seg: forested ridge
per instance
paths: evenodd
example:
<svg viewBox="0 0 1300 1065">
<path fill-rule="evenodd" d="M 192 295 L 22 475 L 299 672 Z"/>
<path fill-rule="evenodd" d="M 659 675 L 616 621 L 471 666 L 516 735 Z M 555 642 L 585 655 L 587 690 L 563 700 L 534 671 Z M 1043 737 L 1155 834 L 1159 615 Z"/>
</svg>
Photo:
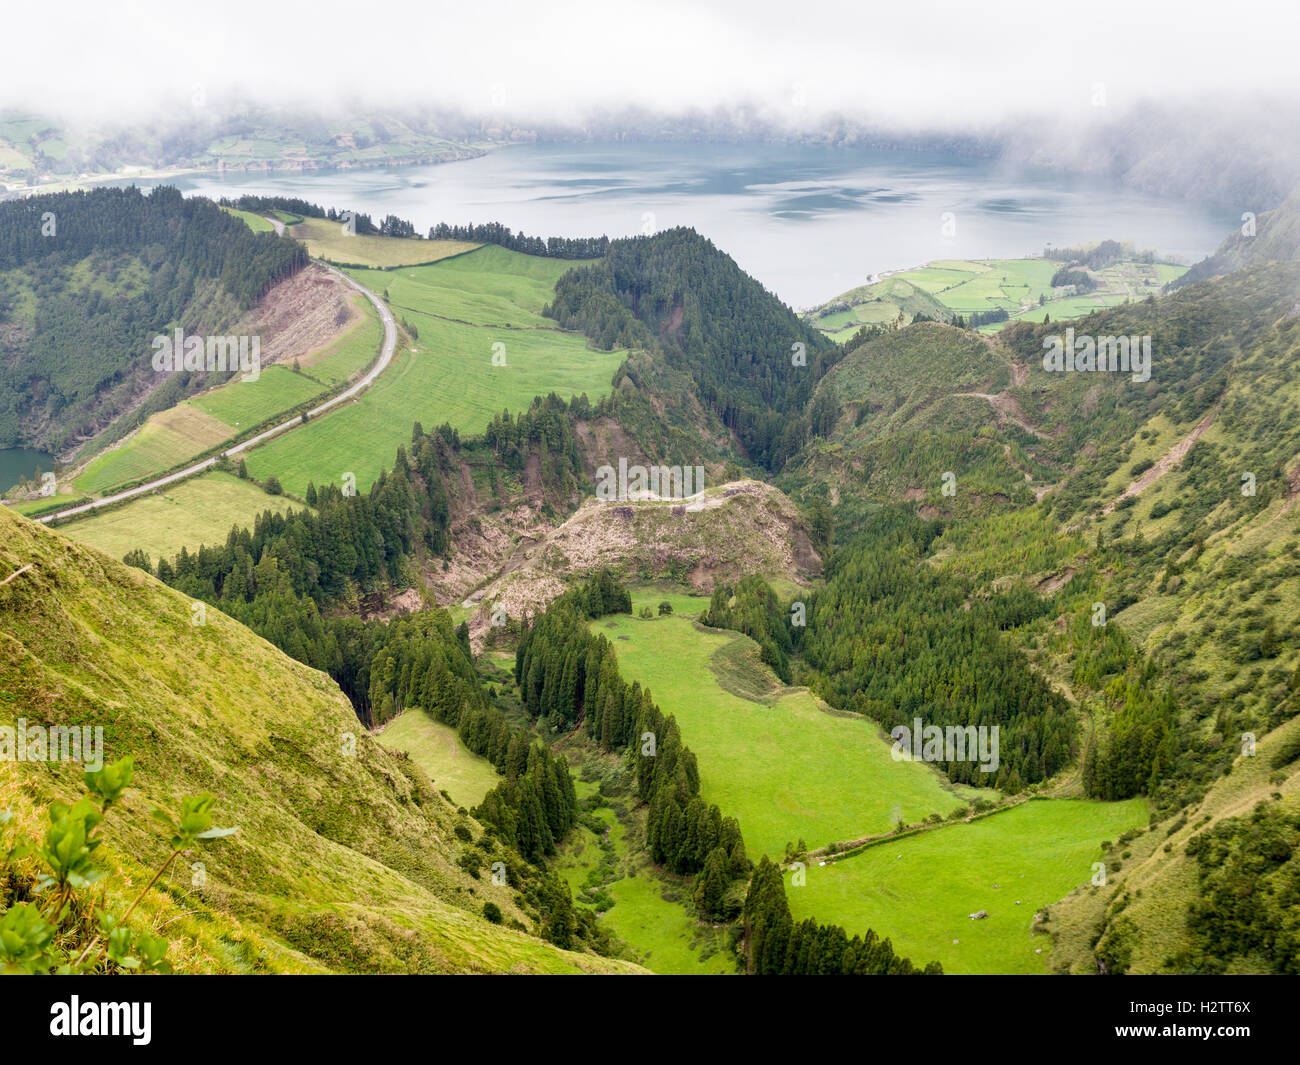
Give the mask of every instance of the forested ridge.
<svg viewBox="0 0 1300 1065">
<path fill-rule="evenodd" d="M 0 447 L 33 442 L 58 452 L 96 434 L 131 404 L 136 380 L 159 377 L 151 367 L 152 339 L 180 323 L 220 331 L 275 283 L 302 268 L 308 260 L 304 247 L 289 239 L 257 233 L 204 198 L 185 198 L 173 187 L 157 187 L 147 196 L 132 186 L 46 195 L 0 204 Z M 180 372 L 149 383 L 158 390 L 148 409 L 169 407 L 210 376 Z"/>
<path fill-rule="evenodd" d="M 1077 723 L 1065 700 L 1031 670 L 1025 657 L 1004 634 L 1004 630 L 1041 616 L 1048 607 L 1028 589 L 973 600 L 959 583 L 925 565 L 924 555 L 943 524 L 919 519 L 903 506 L 878 514 L 858 539 L 839 551 L 827 567 L 825 586 L 810 596 L 806 626 L 793 628 L 794 644 L 809 663 L 809 685 L 836 708 L 857 711 L 878 720 L 887 730 L 920 718 L 927 725 L 1000 727 L 1000 763 L 994 775 L 982 771 L 977 761 L 944 761 L 941 766 L 952 780 L 1018 792 L 1027 785 L 1043 781 L 1072 761 L 1077 752 Z"/>
<path fill-rule="evenodd" d="M 580 330 L 601 348 L 648 347 L 662 355 L 672 367 L 687 372 L 695 383 L 701 401 L 735 432 L 750 460 L 776 471 L 803 446 L 810 432 L 805 408 L 819 379 L 842 353 L 840 348 L 809 326 L 708 240 L 688 228 L 677 228 L 650 236 L 614 240 L 601 261 L 573 269 L 557 282 L 554 301 L 544 312 L 565 328 Z"/>
</svg>

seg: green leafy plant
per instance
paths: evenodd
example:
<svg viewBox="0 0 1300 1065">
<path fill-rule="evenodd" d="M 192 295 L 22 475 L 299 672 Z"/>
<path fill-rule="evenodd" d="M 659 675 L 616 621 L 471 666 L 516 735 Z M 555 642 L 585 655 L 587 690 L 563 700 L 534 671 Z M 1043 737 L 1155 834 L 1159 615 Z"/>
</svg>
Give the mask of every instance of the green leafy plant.
<svg viewBox="0 0 1300 1065">
<path fill-rule="evenodd" d="M 213 827 L 211 809 L 215 799 L 207 793 L 184 798 L 177 815 L 156 806 L 153 816 L 169 829 L 170 854 L 123 913 L 108 905 L 102 888 L 96 897 L 92 888 L 108 874 L 96 860 L 103 842 L 101 828 L 110 809 L 121 802 L 132 783 L 135 765 L 129 757 L 83 775 L 87 794 L 75 803 L 51 802 L 48 811 L 49 824 L 41 841 L 34 846 L 20 840 L 9 847 L 0 839 L 0 974 L 65 974 L 107 972 L 132 973 L 168 972 L 166 936 L 130 925 L 135 909 L 181 853 L 235 833 L 238 829 Z M 17 863 L 34 855 L 41 869 L 26 882 L 17 872 Z M 10 811 L 0 811 L 0 832 L 13 819 Z M 37 898 L 19 900 L 26 893 Z"/>
</svg>

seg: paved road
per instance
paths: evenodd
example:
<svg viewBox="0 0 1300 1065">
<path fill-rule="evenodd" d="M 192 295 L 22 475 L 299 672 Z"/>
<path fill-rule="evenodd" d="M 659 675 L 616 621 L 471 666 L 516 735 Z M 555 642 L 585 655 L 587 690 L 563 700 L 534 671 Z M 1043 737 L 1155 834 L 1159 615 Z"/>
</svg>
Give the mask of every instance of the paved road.
<svg viewBox="0 0 1300 1065">
<path fill-rule="evenodd" d="M 284 422 L 195 465 L 131 489 L 37 519 L 42 522 L 71 517 L 147 493 L 188 478 L 215 466 L 222 457 L 235 456 L 302 424 L 300 415 Z M 343 392 L 307 412 L 309 420 L 353 399 L 368 388 L 388 366 L 395 352 L 396 330 L 394 319 L 388 307 L 371 292 L 333 266 L 325 267 L 371 301 L 377 310 L 384 327 L 384 340 L 379 358 L 363 378 Z M 279 234 L 284 231 L 284 223 L 269 218 Z"/>
</svg>

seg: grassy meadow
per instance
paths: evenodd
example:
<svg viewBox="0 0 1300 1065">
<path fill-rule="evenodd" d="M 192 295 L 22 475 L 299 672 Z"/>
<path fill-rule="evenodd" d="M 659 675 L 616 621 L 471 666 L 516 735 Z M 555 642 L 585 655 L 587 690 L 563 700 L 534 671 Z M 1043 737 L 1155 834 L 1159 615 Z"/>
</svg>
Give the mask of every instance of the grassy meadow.
<svg viewBox="0 0 1300 1065">
<path fill-rule="evenodd" d="M 301 219 L 296 217 L 280 217 L 290 225 L 289 234 L 304 243 L 312 257 L 335 263 L 378 268 L 387 268 L 432 262 L 473 250 L 481 245 L 458 241 L 432 241 L 413 238 L 398 238 L 377 236 L 345 235 L 342 222 L 316 218 Z"/>
<path fill-rule="evenodd" d="M 489 761 L 465 748 L 454 729 L 418 709 L 410 709 L 390 721 L 377 736 L 379 742 L 390 749 L 404 751 L 420 766 L 440 790 L 445 790 L 456 805 L 471 808 L 479 804 L 487 792 L 498 783 L 499 775 Z"/>
<path fill-rule="evenodd" d="M 698 756 L 703 797 L 738 819 L 751 856 L 784 854 L 785 845 L 803 839 L 811 848 L 889 831 L 900 816 L 910 824 L 935 813 L 946 815 L 963 804 L 966 799 L 933 769 L 909 762 L 895 762 L 881 728 L 863 717 L 835 715 L 807 690 L 782 688 L 757 659 L 756 644 L 739 634 L 698 629 L 687 611 L 701 611 L 708 601 L 694 596 L 694 606 L 674 601 L 674 616 L 644 620 L 623 615 L 593 621 L 593 628 L 612 640 L 623 676 L 648 686 L 662 710 L 676 716 L 684 741 Z M 664 595 L 653 592 L 634 595 L 634 615 L 644 603 L 655 609 Z"/>
<path fill-rule="evenodd" d="M 232 525 L 252 526 L 257 515 L 268 510 L 279 512 L 302 507 L 285 498 L 268 495 L 257 486 L 228 473 L 213 470 L 106 510 L 81 517 L 60 526 L 61 533 L 97 548 L 118 560 L 135 547 L 144 550 L 155 563 L 160 556 L 174 557 L 183 546 L 192 551 L 202 544 L 224 543 Z"/>
<path fill-rule="evenodd" d="M 400 345 L 393 362 L 376 383 L 354 402 L 314 423 L 254 450 L 247 459 L 250 472 L 260 481 L 274 474 L 291 494 L 303 495 L 309 482 L 337 482 L 344 472 L 353 472 L 362 491 L 392 462 L 397 447 L 409 442 L 412 424 L 419 420 L 428 430 L 445 422 L 465 433 L 477 433 L 501 410 L 523 411 L 535 397 L 554 391 L 565 398 L 585 392 L 593 400 L 609 391 L 611 378 L 626 353 L 594 351 L 580 335 L 560 331 L 539 313 L 552 296 L 553 284 L 572 263 L 520 254 L 495 247 L 486 247 L 444 262 L 394 271 L 350 270 L 351 275 L 377 293 L 387 293 L 394 315 L 416 327 L 419 339 Z"/>
<path fill-rule="evenodd" d="M 274 226 L 264 217 L 255 213 L 232 208 L 222 208 L 228 213 L 242 220 L 255 232 L 274 232 Z"/>
<path fill-rule="evenodd" d="M 624 799 L 601 799 L 592 814 L 600 831 L 579 822 L 553 862 L 557 873 L 569 886 L 576 904 L 595 908 L 601 925 L 624 944 L 624 954 L 656 973 L 671 975 L 702 975 L 736 973 L 737 969 L 727 950 L 725 931 L 698 924 L 684 903 L 691 886 L 690 879 L 659 876 L 634 840 L 643 832 L 644 812 L 632 810 Z M 575 789 L 580 799 L 589 800 L 599 791 L 598 783 L 575 777 Z"/>
<path fill-rule="evenodd" d="M 982 793 L 972 788 L 955 788 L 931 768 L 893 760 L 882 731 L 870 720 L 833 714 L 804 689 L 783 688 L 757 659 L 753 642 L 737 634 L 696 628 L 692 616 L 708 605 L 705 598 L 641 589 L 633 593 L 633 616 L 606 617 L 591 624 L 613 642 L 623 675 L 647 685 L 663 710 L 676 716 L 685 742 L 697 754 L 704 797 L 738 819 L 751 855 L 783 856 L 785 844 L 802 838 L 810 848 L 888 832 L 899 817 L 914 825 L 934 813 L 944 816 Z M 843 925 L 852 934 L 871 928 L 918 964 L 937 959 L 951 972 L 1046 973 L 1051 942 L 1028 932 L 1033 915 L 1089 879 L 1103 843 L 1147 822 L 1145 800 L 1115 803 L 1057 799 L 1031 801 L 971 822 L 956 822 L 870 846 L 852 857 L 824 865 L 810 862 L 804 887 L 787 885 L 794 918 L 814 917 Z M 673 604 L 673 616 L 644 620 L 634 616 L 644 604 L 655 608 L 663 598 Z M 989 918 L 972 922 L 969 913 L 987 909 Z"/>
<path fill-rule="evenodd" d="M 222 443 L 234 434 L 230 425 L 188 402 L 183 403 L 153 415 L 132 435 L 90 461 L 72 483 L 77 492 L 107 494 L 116 487 L 136 482 L 174 467 Z"/>
<path fill-rule="evenodd" d="M 1047 972 L 1052 941 L 1029 930 L 1036 912 L 1093 878 L 1093 863 L 1102 860 L 1101 844 L 1147 822 L 1147 803 L 1143 798 L 1110 804 L 1077 799 L 1033 800 L 970 822 L 952 824 L 867 848 L 856 856 L 824 865 L 808 864 L 805 887 L 793 886 L 787 872 L 787 893 L 794 918 L 833 919 L 853 935 L 870 928 L 918 965 L 937 959 L 950 974 L 1039 974 Z M 989 916 L 973 921 L 969 915 L 984 909 Z"/>
</svg>

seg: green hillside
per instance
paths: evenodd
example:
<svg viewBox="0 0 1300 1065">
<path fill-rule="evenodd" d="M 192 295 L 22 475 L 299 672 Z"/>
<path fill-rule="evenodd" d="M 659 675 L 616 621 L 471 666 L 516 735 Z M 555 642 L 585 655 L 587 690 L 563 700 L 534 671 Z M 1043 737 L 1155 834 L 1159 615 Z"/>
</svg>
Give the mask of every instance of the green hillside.
<svg viewBox="0 0 1300 1065">
<path fill-rule="evenodd" d="M 1026 259 L 936 261 L 922 267 L 890 273 L 882 279 L 844 293 L 804 314 L 807 321 L 836 341 L 847 343 L 862 326 L 900 326 L 918 319 L 947 322 L 979 316 L 972 323 L 983 333 L 999 332 L 1010 321 L 1043 321 L 1046 314 L 1053 321 L 1080 317 L 1101 308 L 1136 300 L 1161 291 L 1164 286 L 1184 273 L 1185 267 L 1143 259 L 1119 258 L 1087 271 L 1090 277 L 1088 291 L 1080 292 L 1072 285 L 1052 283 L 1063 263 L 1060 259 L 1030 258 Z"/>
<path fill-rule="evenodd" d="M 0 448 L 23 442 L 61 453 L 73 450 L 94 438 L 117 439 L 152 412 L 170 407 L 187 393 L 225 377 L 216 373 L 159 373 L 152 368 L 150 339 L 180 326 L 192 332 L 221 333 L 275 281 L 295 273 L 306 264 L 306 251 L 294 242 L 252 230 L 208 200 L 182 197 L 178 190 L 164 186 L 146 196 L 135 188 L 37 196 L 0 205 Z"/>
<path fill-rule="evenodd" d="M 572 264 L 489 246 L 430 265 L 387 271 L 351 270 L 352 275 L 377 293 L 385 293 L 396 317 L 419 333 L 399 342 L 397 354 L 380 379 L 353 403 L 252 452 L 247 460 L 250 473 L 259 480 L 275 475 L 289 492 L 302 498 L 309 483 L 337 483 L 345 471 L 355 474 L 358 489 L 367 488 L 391 461 L 397 447 L 409 442 L 414 421 L 430 428 L 447 423 L 464 434 L 478 434 L 505 409 L 517 415 L 537 397 L 553 392 L 565 399 L 585 393 L 594 401 L 610 392 L 612 378 L 627 352 L 594 351 L 578 334 L 562 331 L 539 315 L 551 297 L 554 282 Z"/>
<path fill-rule="evenodd" d="M 293 661 L 212 608 L 196 627 L 190 601 L 140 572 L 4 511 L 0 568 L 34 567 L 0 588 L 0 688 L 3 720 L 103 726 L 107 758 L 134 757 L 139 791 L 165 806 L 205 788 L 215 793 L 219 823 L 239 826 L 239 832 L 204 854 L 206 885 L 192 891 L 188 875 L 162 880 L 139 913 L 172 940 L 171 959 L 180 971 L 537 972 L 626 971 L 630 966 L 565 951 L 477 916 L 486 900 L 495 902 L 508 920 L 527 921 L 510 888 L 472 877 L 458 864 L 461 826 L 477 839 L 483 831 L 442 798 L 422 770 L 371 740 L 337 687 L 323 675 Z M 140 795 L 110 815 L 106 838 L 117 872 L 106 883 L 109 896 L 122 899 L 165 854 L 165 839 Z M 0 805 L 14 810 L 20 834 L 35 834 L 43 802 L 74 794 L 80 775 L 76 764 L 0 761 Z"/>
<path fill-rule="evenodd" d="M 1196 264 L 1170 286 L 1175 287 L 1269 262 L 1289 262 L 1300 258 L 1300 187 L 1296 187 L 1282 204 L 1272 210 L 1254 216 L 1252 212 L 1242 216 L 1242 226 L 1227 237 L 1214 254 Z"/>
<path fill-rule="evenodd" d="M 922 766 L 892 760 L 888 741 L 871 721 L 832 713 L 806 689 L 785 689 L 758 659 L 753 641 L 728 631 L 699 629 L 689 616 L 676 615 L 648 620 L 617 618 L 592 623 L 612 641 L 622 671 L 648 688 L 664 711 L 677 717 L 684 740 L 700 757 L 702 795 L 737 817 L 753 855 L 783 856 L 786 845 L 804 839 L 812 848 L 889 831 L 899 819 L 924 821 L 932 812 L 945 817 L 964 804 L 963 796 L 945 787 L 940 777 Z M 838 920 L 840 915 L 830 910 L 817 916 Z M 652 605 L 659 599 L 652 595 L 642 602 Z"/>
</svg>

